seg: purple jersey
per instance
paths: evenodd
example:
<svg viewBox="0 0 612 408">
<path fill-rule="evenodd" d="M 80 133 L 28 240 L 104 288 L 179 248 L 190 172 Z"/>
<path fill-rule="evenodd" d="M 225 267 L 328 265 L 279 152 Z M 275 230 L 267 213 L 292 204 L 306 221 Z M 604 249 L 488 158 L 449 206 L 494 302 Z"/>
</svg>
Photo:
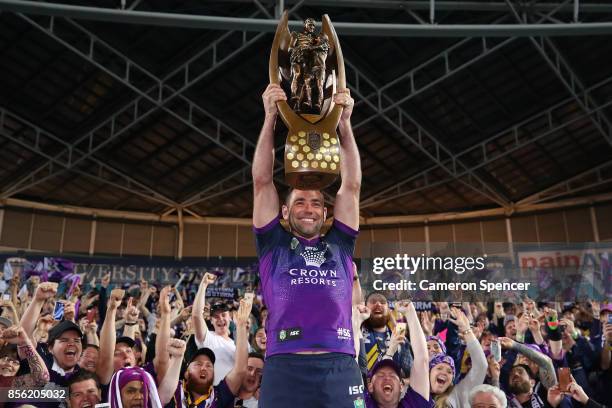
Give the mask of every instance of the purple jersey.
<svg viewBox="0 0 612 408">
<path fill-rule="evenodd" d="M 404 397 L 399 401 L 398 408 L 432 408 L 434 404 L 433 400 L 427 401 L 419 394 L 411 388 L 409 388 L 406 393 Z M 365 394 L 365 402 L 366 408 L 378 408 L 378 405 L 366 389 Z"/>
<path fill-rule="evenodd" d="M 351 304 L 353 275 L 352 258 L 357 232 L 335 219 L 332 227 L 324 237 L 308 240 L 296 237 L 284 229 L 277 218 L 264 227 L 255 229 L 257 253 L 259 258 L 259 271 L 262 284 L 263 298 L 269 312 L 266 324 L 267 342 L 266 356 L 304 351 L 317 351 L 338 352 L 354 355 L 351 320 L 352 310 Z"/>
</svg>

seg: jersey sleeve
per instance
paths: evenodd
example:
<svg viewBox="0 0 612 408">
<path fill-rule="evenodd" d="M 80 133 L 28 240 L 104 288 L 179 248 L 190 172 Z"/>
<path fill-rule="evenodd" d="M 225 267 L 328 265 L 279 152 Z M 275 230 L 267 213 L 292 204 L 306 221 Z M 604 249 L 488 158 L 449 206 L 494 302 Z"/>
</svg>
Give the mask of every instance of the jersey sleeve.
<svg viewBox="0 0 612 408">
<path fill-rule="evenodd" d="M 233 407 L 234 403 L 235 395 L 231 391 L 226 382 L 225 377 L 215 388 L 215 392 L 217 407 Z"/>
<path fill-rule="evenodd" d="M 284 230 L 280 223 L 280 217 L 277 217 L 265 226 L 259 228 L 253 227 L 255 239 L 257 255 L 260 259 L 274 248 L 280 243 L 283 236 Z"/>
<path fill-rule="evenodd" d="M 400 407 L 423 408 L 433 408 L 435 404 L 431 396 L 429 401 L 424 399 L 420 394 L 416 392 L 413 388 L 409 387 L 405 395 L 400 402 Z"/>
<path fill-rule="evenodd" d="M 352 256 L 354 252 L 356 240 L 359 232 L 355 230 L 345 224 L 341 222 L 336 219 L 334 219 L 332 226 L 326 235 L 326 239 L 328 242 L 337 244 L 347 253 Z"/>
</svg>

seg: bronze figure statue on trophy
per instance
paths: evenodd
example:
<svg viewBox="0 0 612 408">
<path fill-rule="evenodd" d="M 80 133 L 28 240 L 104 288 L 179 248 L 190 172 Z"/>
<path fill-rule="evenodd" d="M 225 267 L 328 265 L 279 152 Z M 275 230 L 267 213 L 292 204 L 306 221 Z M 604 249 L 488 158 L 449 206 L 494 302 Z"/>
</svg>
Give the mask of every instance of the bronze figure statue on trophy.
<svg viewBox="0 0 612 408">
<path fill-rule="evenodd" d="M 333 96 L 338 89 L 346 89 L 344 63 L 338 38 L 328 16 L 324 15 L 322 19 L 321 31 L 317 34 L 315 20 L 309 18 L 304 21 L 302 32 L 290 32 L 288 26 L 288 16 L 286 11 L 280 20 L 275 36 L 270 57 L 269 70 L 270 82 L 291 88 L 289 102 L 283 101 L 278 102 L 279 114 L 289 130 L 285 148 L 285 173 L 287 182 L 292 186 L 299 189 L 321 189 L 333 183 L 340 173 L 340 142 L 336 131 L 342 111 L 342 106 L 333 104 Z"/>
</svg>

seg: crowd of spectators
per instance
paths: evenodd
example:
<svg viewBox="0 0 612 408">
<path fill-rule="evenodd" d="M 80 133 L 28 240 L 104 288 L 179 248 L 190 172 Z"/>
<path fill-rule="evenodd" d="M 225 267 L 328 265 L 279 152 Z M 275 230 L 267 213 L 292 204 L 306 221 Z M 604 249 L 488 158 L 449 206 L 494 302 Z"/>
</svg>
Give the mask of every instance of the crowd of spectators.
<svg viewBox="0 0 612 408">
<path fill-rule="evenodd" d="M 11 259 L 11 273 L 0 287 L 2 294 L 0 321 L 0 389 L 39 389 L 65 391 L 65 398 L 32 399 L 2 396 L 0 406 L 39 407 L 62 406 L 84 408 L 106 403 L 111 407 L 258 407 L 261 379 L 265 370 L 267 309 L 255 291 L 230 301 L 205 297 L 207 287 L 215 284 L 215 275 L 206 273 L 190 287 L 160 287 L 146 280 L 126 287 L 112 283 L 110 273 L 99 280 L 81 281 L 66 273 L 52 276 L 25 270 L 23 260 Z M 527 299 L 520 303 L 456 303 L 432 302 L 428 310 L 417 310 L 411 301 L 388 301 L 384 293 L 372 292 L 363 297 L 357 280 L 353 295 L 353 332 L 355 351 L 364 378 L 365 407 L 501 408 L 506 407 L 544 408 L 612 406 L 612 377 L 611 360 L 612 338 L 612 305 L 593 301 L 563 304 L 538 302 Z"/>
</svg>

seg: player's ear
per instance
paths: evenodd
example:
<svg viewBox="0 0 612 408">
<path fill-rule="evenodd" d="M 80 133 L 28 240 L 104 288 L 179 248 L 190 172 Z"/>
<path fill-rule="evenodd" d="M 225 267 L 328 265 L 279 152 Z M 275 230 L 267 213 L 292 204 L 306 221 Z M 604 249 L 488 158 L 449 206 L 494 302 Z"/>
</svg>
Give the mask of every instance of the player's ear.
<svg viewBox="0 0 612 408">
<path fill-rule="evenodd" d="M 284 220 L 288 220 L 289 216 L 289 210 L 287 206 L 288 205 L 283 204 L 281 208 L 282 211 L 282 215 Z"/>
</svg>

